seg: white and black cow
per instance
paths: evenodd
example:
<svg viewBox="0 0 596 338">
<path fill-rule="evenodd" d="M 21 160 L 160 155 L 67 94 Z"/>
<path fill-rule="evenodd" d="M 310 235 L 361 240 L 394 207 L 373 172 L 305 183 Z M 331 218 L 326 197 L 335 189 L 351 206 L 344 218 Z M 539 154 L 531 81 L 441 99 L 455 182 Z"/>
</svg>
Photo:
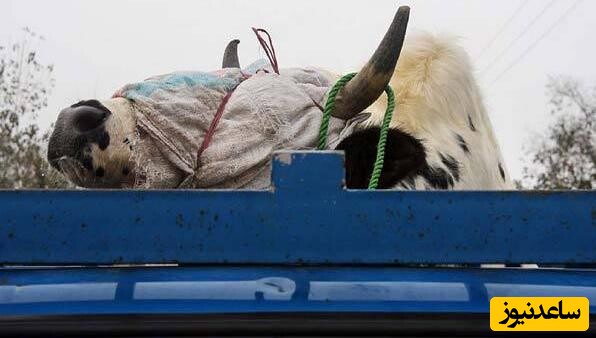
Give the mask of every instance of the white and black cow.
<svg viewBox="0 0 596 338">
<path fill-rule="evenodd" d="M 409 14 L 409 8 L 400 8 L 384 39 L 371 59 L 359 73 L 340 93 L 333 116 L 347 121 L 358 114 L 369 117 L 353 126 L 334 148 L 346 151 L 346 183 L 349 188 L 366 188 L 370 178 L 386 102 L 383 91 L 388 82 L 396 93 L 396 108 L 388 136 L 386 156 L 379 187 L 383 189 L 456 189 L 475 190 L 511 189 L 512 185 L 508 175 L 466 53 L 452 39 L 424 34 L 410 37 L 403 43 Z M 91 100 L 79 102 L 61 112 L 49 143 L 48 158 L 51 164 L 78 185 L 86 187 L 106 187 L 119 188 L 134 187 L 142 168 L 150 162 L 163 162 L 162 154 L 149 143 L 149 156 L 140 161 L 135 155 L 134 139 L 138 139 L 139 131 L 134 99 L 118 97 L 101 101 Z M 237 89 L 249 92 L 232 96 L 230 104 L 233 110 L 234 102 L 250 95 L 251 82 L 267 80 L 269 75 L 274 80 L 275 74 L 262 74 L 245 80 Z M 285 141 L 278 146 L 293 149 L 315 149 L 317 138 L 294 135 L 300 142 Z M 227 188 L 255 187 L 249 183 L 252 178 L 245 175 L 240 179 L 231 179 L 239 184 L 211 182 L 194 187 Z M 154 181 L 157 188 L 176 188 L 185 178 L 185 173 L 164 173 L 164 182 Z M 233 41 L 227 48 L 224 60 L 224 67 L 239 67 L 236 51 L 237 41 Z M 220 162 L 209 163 L 209 157 L 197 166 L 197 171 L 228 171 L 232 173 L 238 166 L 217 168 Z M 252 156 L 252 152 L 241 139 L 232 145 L 238 155 Z M 267 107 L 270 113 L 283 120 L 286 107 L 273 105 Z M 338 77 L 330 73 L 321 71 L 327 79 L 323 86 L 328 89 Z M 318 129 L 321 114 L 319 110 L 312 119 L 310 129 Z M 196 136 L 198 142 L 205 136 L 206 128 L 200 127 Z M 275 147 L 270 147 L 265 154 L 253 154 L 268 159 Z M 252 166 L 267 167 L 271 162 L 259 160 Z M 234 136 L 234 130 L 217 132 L 229 138 Z M 244 168 L 241 170 L 269 174 L 258 168 Z M 315 101 L 324 102 L 325 96 L 323 92 Z M 216 136 L 212 148 L 219 149 Z M 263 133 L 264 128 L 255 128 L 255 133 Z M 275 128 L 285 128 L 281 122 Z"/>
<path fill-rule="evenodd" d="M 456 42 L 454 38 L 419 34 L 408 39 L 390 83 L 396 94 L 396 111 L 393 117 L 386 155 L 386 163 L 381 183 L 384 188 L 420 189 L 493 190 L 514 189 L 508 174 L 486 110 L 467 54 Z M 361 169 L 370 167 L 374 161 L 375 141 L 378 137 L 379 129 L 386 106 L 385 94 L 367 110 L 373 114 L 366 124 L 367 128 L 353 134 L 338 147 L 346 151 L 347 173 L 353 186 L 365 187 L 368 171 Z"/>
</svg>

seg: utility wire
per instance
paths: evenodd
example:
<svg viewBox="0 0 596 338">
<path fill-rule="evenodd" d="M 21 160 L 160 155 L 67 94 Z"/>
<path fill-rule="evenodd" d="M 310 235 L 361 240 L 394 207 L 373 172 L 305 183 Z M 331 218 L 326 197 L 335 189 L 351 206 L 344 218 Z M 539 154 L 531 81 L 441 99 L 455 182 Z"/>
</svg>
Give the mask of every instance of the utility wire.
<svg viewBox="0 0 596 338">
<path fill-rule="evenodd" d="M 543 40 L 558 26 L 563 22 L 565 18 L 575 10 L 584 0 L 576 0 L 576 2 L 561 15 L 541 36 L 528 46 L 528 48 L 517 58 L 506 67 L 489 85 L 490 87 L 504 76 L 516 65 Z"/>
<path fill-rule="evenodd" d="M 497 32 L 481 50 L 479 55 L 477 55 L 477 59 L 481 58 L 485 53 L 496 41 L 508 27 L 518 16 L 521 12 L 526 6 L 530 2 L 527 0 L 521 0 L 520 4 L 504 24 L 500 28 Z"/>
<path fill-rule="evenodd" d="M 516 38 L 509 43 L 506 48 L 501 51 L 481 72 L 481 74 L 484 74 L 494 66 L 503 56 L 505 54 L 530 30 L 549 9 L 554 5 L 557 0 L 552 0 L 545 6 L 544 6 L 540 13 L 531 20 L 529 24 L 525 26 L 521 32 L 516 37 Z"/>
</svg>

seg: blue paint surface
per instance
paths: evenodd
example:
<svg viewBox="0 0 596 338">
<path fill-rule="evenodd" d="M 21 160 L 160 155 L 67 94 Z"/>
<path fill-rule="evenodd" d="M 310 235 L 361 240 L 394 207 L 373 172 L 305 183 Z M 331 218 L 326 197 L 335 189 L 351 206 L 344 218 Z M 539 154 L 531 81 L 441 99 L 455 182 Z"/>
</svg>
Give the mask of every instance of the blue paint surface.
<svg viewBox="0 0 596 338">
<path fill-rule="evenodd" d="M 61 264 L 164 263 L 168 262 L 214 264 L 327 264 L 462 263 L 596 263 L 596 192 L 452 192 L 348 191 L 343 188 L 343 160 L 338 152 L 294 152 L 276 154 L 274 161 L 273 175 L 274 189 L 266 191 L 0 191 L 0 264 Z"/>
<path fill-rule="evenodd" d="M 385 267 L 248 267 L 225 266 L 221 267 L 167 268 L 88 268 L 21 270 L 0 270 L 0 316 L 27 316 L 93 314 L 195 314 L 305 312 L 454 313 L 488 313 L 490 298 L 496 296 L 580 296 L 590 298 L 591 312 L 596 311 L 596 271 L 584 270 L 456 269 L 420 269 Z"/>
<path fill-rule="evenodd" d="M 596 269 L 503 269 L 403 267 L 395 263 L 573 263 L 594 264 L 596 236 L 594 192 L 450 192 L 348 191 L 343 188 L 343 156 L 334 152 L 282 152 L 275 155 L 272 191 L 0 191 L 0 264 L 47 265 L 175 262 L 201 265 L 190 267 L 106 267 L 0 268 L 0 318 L 53 315 L 154 314 L 310 313 L 325 312 L 407 313 L 446 313 L 487 314 L 490 298 L 497 296 L 588 296 L 592 312 L 596 311 Z"/>
</svg>

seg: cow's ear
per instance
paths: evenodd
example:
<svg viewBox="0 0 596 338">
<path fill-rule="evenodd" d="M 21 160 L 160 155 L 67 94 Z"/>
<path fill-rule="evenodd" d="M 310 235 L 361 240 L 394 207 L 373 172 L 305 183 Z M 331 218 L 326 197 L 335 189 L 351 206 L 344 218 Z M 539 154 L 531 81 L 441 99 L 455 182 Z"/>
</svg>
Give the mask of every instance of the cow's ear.
<svg viewBox="0 0 596 338">
<path fill-rule="evenodd" d="M 389 189 L 395 187 L 401 180 L 414 176 L 426 163 L 426 157 L 424 148 L 421 142 L 408 134 L 396 129 L 392 129 L 388 131 L 384 163 L 379 182 L 378 189 Z M 336 149 L 345 151 L 346 181 L 347 187 L 351 189 L 366 189 L 369 183 L 376 158 L 377 149 L 380 133 L 378 126 L 357 131 L 340 142 Z"/>
</svg>

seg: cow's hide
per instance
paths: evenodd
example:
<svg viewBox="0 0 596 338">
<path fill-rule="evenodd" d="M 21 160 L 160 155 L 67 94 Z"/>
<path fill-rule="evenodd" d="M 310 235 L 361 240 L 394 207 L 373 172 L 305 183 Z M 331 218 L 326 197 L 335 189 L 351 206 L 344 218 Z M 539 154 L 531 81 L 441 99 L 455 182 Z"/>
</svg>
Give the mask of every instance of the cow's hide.
<svg viewBox="0 0 596 338">
<path fill-rule="evenodd" d="M 439 189 L 444 188 L 461 189 L 514 189 L 508 174 L 475 78 L 473 72 L 473 68 L 467 54 L 457 43 L 455 38 L 447 36 L 435 36 L 428 34 L 418 34 L 407 40 L 394 75 L 390 83 L 396 94 L 396 111 L 391 123 L 391 127 L 420 140 L 425 149 L 425 165 L 399 182 L 398 187 L 409 189 Z M 386 99 L 384 94 L 369 110 L 373 115 L 366 124 L 372 126 L 380 124 L 386 105 Z"/>
</svg>

